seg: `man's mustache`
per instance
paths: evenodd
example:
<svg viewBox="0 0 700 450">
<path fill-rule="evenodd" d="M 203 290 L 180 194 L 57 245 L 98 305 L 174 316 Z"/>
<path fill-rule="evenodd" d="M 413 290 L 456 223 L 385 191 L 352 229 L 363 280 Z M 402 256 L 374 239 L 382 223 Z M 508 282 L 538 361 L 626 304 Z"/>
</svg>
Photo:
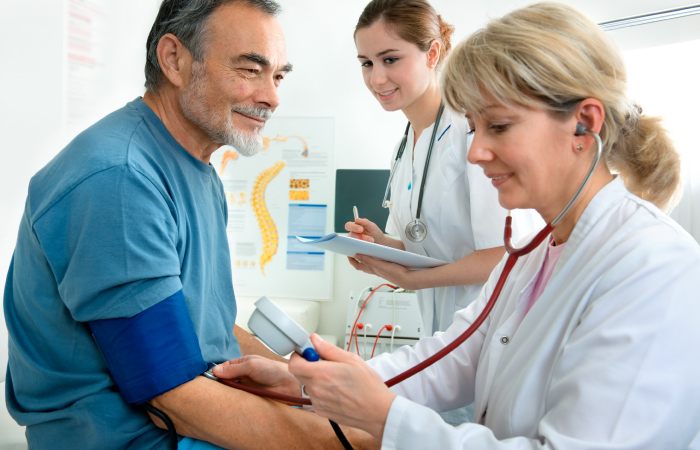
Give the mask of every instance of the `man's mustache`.
<svg viewBox="0 0 700 450">
<path fill-rule="evenodd" d="M 272 113 L 270 109 L 266 108 L 251 106 L 235 106 L 231 108 L 232 113 L 233 111 L 246 115 L 258 117 L 266 120 L 270 119 Z"/>
</svg>

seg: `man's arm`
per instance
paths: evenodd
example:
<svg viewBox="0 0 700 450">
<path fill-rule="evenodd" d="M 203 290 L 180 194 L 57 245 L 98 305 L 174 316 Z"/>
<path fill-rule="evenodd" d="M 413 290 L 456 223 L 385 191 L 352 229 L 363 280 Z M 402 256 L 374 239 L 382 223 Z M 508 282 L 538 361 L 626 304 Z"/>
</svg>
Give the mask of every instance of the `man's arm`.
<svg viewBox="0 0 700 450">
<path fill-rule="evenodd" d="M 259 355 L 272 360 L 288 363 L 288 360 L 283 357 L 278 355 L 269 349 L 257 339 L 249 333 L 237 325 L 235 325 L 233 331 L 238 341 L 242 356 L 255 355 Z"/>
<path fill-rule="evenodd" d="M 197 377 L 191 381 L 184 384 L 151 400 L 149 403 L 166 413 L 173 422 L 178 434 L 209 442 L 228 449 L 343 449 L 328 420 L 309 412 L 243 392 L 203 377 Z M 380 443 L 365 432 L 353 428 L 343 427 L 343 431 L 355 449 L 380 449 Z M 153 422 L 161 428 L 165 428 L 161 421 L 151 416 Z"/>
</svg>

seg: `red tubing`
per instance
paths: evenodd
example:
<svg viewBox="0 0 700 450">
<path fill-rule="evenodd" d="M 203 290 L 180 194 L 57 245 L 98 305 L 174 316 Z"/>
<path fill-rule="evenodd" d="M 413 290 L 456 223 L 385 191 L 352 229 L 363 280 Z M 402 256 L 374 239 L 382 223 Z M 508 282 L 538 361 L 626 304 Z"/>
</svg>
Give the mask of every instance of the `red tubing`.
<svg viewBox="0 0 700 450">
<path fill-rule="evenodd" d="M 518 257 L 511 254 L 508 258 L 502 273 L 487 305 L 475 321 L 465 332 L 452 342 L 429 358 L 384 383 L 389 387 L 391 387 L 403 381 L 437 362 L 451 352 L 465 341 L 478 329 L 488 316 L 496 302 L 505 283 L 506 279 L 516 262 Z"/>
<path fill-rule="evenodd" d="M 357 330 L 356 326 L 359 319 L 364 308 L 369 300 L 376 291 L 380 288 L 384 286 L 388 286 L 395 290 L 397 289 L 397 286 L 392 285 L 387 283 L 380 285 L 373 289 L 365 300 L 355 321 L 351 330 L 350 340 L 348 347 L 345 351 L 349 351 L 353 338 L 353 333 L 355 336 L 357 354 L 359 355 L 359 349 L 357 341 Z"/>
<path fill-rule="evenodd" d="M 422 362 L 385 382 L 388 387 L 392 387 L 416 374 L 440 360 L 468 339 L 484 322 L 493 308 L 501 292 L 507 278 L 519 257 L 528 254 L 541 244 L 555 227 L 548 223 L 536 236 L 531 242 L 521 249 L 516 249 L 511 245 L 512 231 L 512 217 L 508 215 L 504 232 L 504 240 L 506 249 L 509 255 L 499 279 L 489 300 L 483 311 L 464 333 L 437 353 Z M 219 379 L 226 385 L 258 395 L 291 403 L 311 405 L 309 398 L 294 397 L 248 386 L 232 380 Z"/>
<path fill-rule="evenodd" d="M 234 380 L 219 378 L 219 381 L 233 388 L 237 389 L 256 395 L 295 404 L 311 405 L 311 402 L 309 398 L 296 397 L 278 393 L 271 391 L 246 385 Z"/>
<path fill-rule="evenodd" d="M 512 231 L 511 225 L 512 223 L 512 217 L 508 216 L 506 219 L 506 226 L 504 232 L 504 242 L 507 252 L 511 255 L 518 257 L 528 254 L 541 244 L 546 237 L 551 233 L 554 228 L 554 226 L 549 223 L 541 230 L 529 244 L 520 249 L 516 249 L 511 245 Z"/>
</svg>

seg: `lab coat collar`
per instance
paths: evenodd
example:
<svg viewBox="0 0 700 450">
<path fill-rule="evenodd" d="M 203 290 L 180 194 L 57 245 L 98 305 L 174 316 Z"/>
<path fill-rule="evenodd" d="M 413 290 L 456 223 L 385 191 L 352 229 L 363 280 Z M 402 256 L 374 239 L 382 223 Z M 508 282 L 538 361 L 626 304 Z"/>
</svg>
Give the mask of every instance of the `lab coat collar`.
<svg viewBox="0 0 700 450">
<path fill-rule="evenodd" d="M 592 199 L 577 222 L 567 242 L 567 245 L 559 259 L 551 277 L 554 278 L 559 273 L 561 269 L 589 235 L 600 220 L 608 211 L 620 202 L 622 198 L 630 194 L 619 176 L 615 176 L 613 180 L 601 189 Z"/>
<path fill-rule="evenodd" d="M 433 123 L 421 132 L 418 141 L 425 145 L 426 152 L 420 152 L 413 157 L 413 148 L 419 144 L 415 140 L 415 132 L 412 125 L 409 132 L 409 138 L 407 142 L 407 147 L 411 149 L 410 155 L 415 173 L 419 175 L 419 179 L 422 177 L 427 155 L 427 151 L 434 128 L 437 126 L 438 130 L 435 139 L 432 159 L 431 164 L 437 163 L 439 156 L 435 156 L 438 145 L 438 140 L 443 132 L 452 121 L 452 115 L 448 108 L 445 108 L 439 124 Z M 420 183 L 416 182 L 416 189 L 420 188 Z"/>
</svg>

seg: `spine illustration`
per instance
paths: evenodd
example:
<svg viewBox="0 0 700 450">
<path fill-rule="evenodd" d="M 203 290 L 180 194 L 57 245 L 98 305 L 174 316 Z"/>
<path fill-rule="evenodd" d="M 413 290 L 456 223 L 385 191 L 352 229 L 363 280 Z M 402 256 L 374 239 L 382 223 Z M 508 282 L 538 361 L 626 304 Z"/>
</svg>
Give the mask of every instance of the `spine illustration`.
<svg viewBox="0 0 700 450">
<path fill-rule="evenodd" d="M 276 177 L 286 164 L 282 161 L 279 161 L 273 166 L 259 173 L 255 181 L 251 197 L 252 207 L 255 213 L 260 231 L 262 236 L 263 246 L 262 254 L 260 258 L 260 267 L 263 275 L 265 275 L 264 266 L 271 261 L 273 256 L 276 254 L 278 246 L 278 235 L 276 227 L 267 208 L 265 201 L 265 190 L 270 181 Z"/>
</svg>

